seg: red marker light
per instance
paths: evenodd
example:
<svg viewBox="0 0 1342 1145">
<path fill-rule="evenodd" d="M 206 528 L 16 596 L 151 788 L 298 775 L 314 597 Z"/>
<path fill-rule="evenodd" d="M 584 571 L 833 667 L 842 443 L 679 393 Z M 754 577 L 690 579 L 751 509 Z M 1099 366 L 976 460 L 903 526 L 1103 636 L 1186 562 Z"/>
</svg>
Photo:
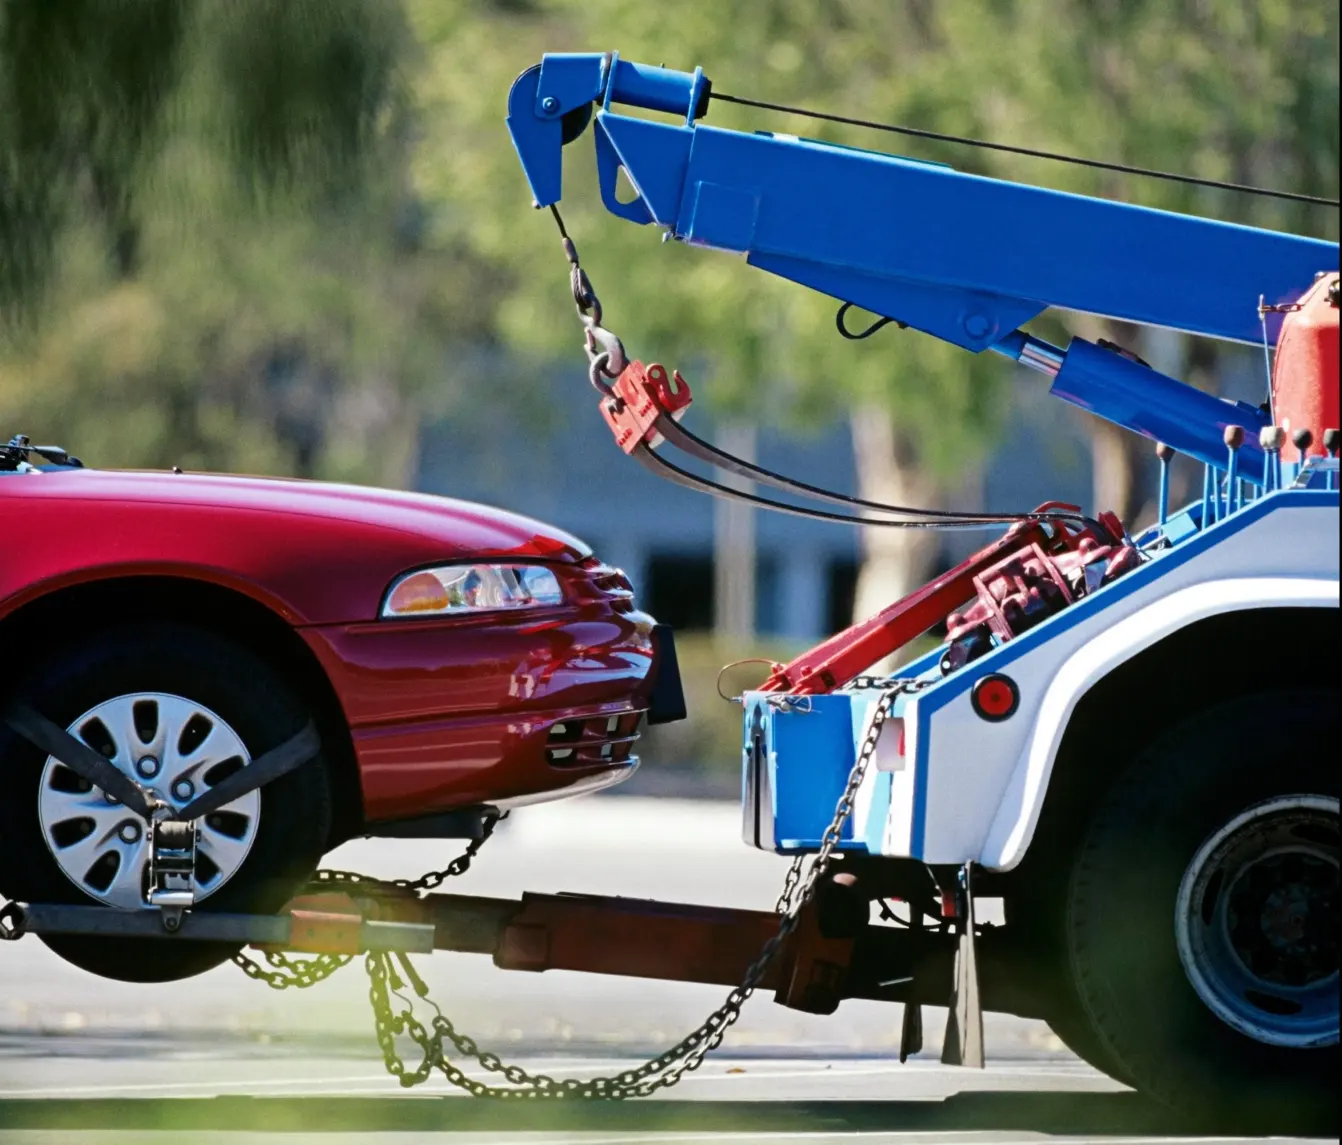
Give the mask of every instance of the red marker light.
<svg viewBox="0 0 1342 1145">
<path fill-rule="evenodd" d="M 1019 702 L 1019 691 L 1014 681 L 1002 674 L 992 674 L 979 679 L 974 685 L 971 692 L 971 703 L 976 713 L 982 718 L 991 722 L 998 722 L 1009 718 L 1017 709 Z"/>
</svg>

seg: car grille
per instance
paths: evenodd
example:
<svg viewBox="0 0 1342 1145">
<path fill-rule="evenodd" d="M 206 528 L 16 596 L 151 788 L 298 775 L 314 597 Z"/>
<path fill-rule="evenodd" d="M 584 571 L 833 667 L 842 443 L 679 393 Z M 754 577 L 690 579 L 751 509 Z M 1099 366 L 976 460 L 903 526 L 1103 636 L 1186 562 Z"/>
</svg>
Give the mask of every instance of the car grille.
<svg viewBox="0 0 1342 1145">
<path fill-rule="evenodd" d="M 638 736 L 642 714 L 639 710 L 593 717 L 569 719 L 552 724 L 547 737 L 546 759 L 554 767 L 587 767 L 628 763 Z"/>
<path fill-rule="evenodd" d="M 589 558 L 582 566 L 595 589 L 610 602 L 613 609 L 620 612 L 628 612 L 634 609 L 634 595 L 631 583 L 623 571 L 604 564 L 595 558 Z"/>
</svg>

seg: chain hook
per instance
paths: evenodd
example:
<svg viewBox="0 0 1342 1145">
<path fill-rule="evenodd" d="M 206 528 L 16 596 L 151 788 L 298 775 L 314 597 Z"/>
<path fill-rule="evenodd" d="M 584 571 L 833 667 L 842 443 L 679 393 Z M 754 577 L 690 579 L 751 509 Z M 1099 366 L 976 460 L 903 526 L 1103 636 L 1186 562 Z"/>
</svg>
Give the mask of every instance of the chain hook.
<svg viewBox="0 0 1342 1145">
<path fill-rule="evenodd" d="M 584 336 L 589 361 L 595 357 L 604 356 L 605 360 L 602 365 L 602 373 L 608 378 L 618 378 L 627 366 L 628 362 L 622 342 L 614 333 L 598 325 L 587 325 Z"/>
<path fill-rule="evenodd" d="M 590 325 L 600 325 L 602 320 L 602 306 L 586 272 L 575 263 L 570 269 L 570 280 L 572 296 L 580 318 Z"/>
<path fill-rule="evenodd" d="M 603 309 L 599 298 L 585 270 L 581 267 L 575 245 L 568 235 L 557 206 L 551 205 L 550 209 L 560 233 L 562 247 L 569 266 L 570 292 L 584 331 L 584 348 L 589 361 L 589 378 L 603 398 L 613 397 L 611 389 L 601 378 L 619 378 L 629 363 L 622 343 L 618 336 L 603 326 Z"/>
</svg>

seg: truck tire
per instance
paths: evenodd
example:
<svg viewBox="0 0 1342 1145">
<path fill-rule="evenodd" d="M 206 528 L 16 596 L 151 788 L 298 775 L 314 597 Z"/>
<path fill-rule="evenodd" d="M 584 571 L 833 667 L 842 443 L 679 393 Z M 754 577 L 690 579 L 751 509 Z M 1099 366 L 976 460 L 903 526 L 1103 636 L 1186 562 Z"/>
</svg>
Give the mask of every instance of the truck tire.
<svg viewBox="0 0 1342 1145">
<path fill-rule="evenodd" d="M 1107 1076 L 1131 1086 L 1135 1082 L 1094 1031 L 1071 979 L 1065 931 L 1067 881 L 1078 843 L 1074 840 L 1061 841 L 1054 839 L 1037 839 L 1027 860 L 1029 864 L 1006 897 L 1007 933 L 1015 944 L 1014 971 L 1036 999 L 1037 1013 L 1069 1050 Z"/>
<path fill-rule="evenodd" d="M 1207 709 L 1155 738 L 1115 780 L 1094 810 L 1069 877 L 1065 922 L 1071 982 L 1101 1056 L 1142 1092 L 1187 1111 L 1276 1130 L 1320 1127 L 1338 1118 L 1332 1087 L 1338 1065 L 1338 772 L 1327 745 L 1338 741 L 1338 692 L 1303 689 L 1261 691 Z"/>
<path fill-rule="evenodd" d="M 49 652 L 23 676 L 16 693 L 23 701 L 113 760 L 123 770 L 179 807 L 230 773 L 295 735 L 310 719 L 305 707 L 274 669 L 246 648 L 207 630 L 182 625 L 151 623 L 105 629 Z M 6 794 L 0 801 L 0 893 L 13 900 L 142 909 L 149 845 L 142 821 L 8 728 L 0 724 L 0 767 Z M 326 847 L 331 815 L 327 771 L 321 756 L 203 819 L 194 881 L 199 911 L 274 912 L 309 878 Z M 172 940 L 51 936 L 43 939 L 59 956 L 97 975 L 127 981 L 167 981 L 199 974 L 235 954 L 235 945 Z"/>
</svg>

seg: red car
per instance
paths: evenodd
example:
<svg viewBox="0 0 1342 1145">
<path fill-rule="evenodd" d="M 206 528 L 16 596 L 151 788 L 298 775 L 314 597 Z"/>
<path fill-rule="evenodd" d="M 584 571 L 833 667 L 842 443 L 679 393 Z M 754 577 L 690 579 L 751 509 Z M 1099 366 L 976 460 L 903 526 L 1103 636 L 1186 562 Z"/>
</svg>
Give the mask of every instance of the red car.
<svg viewBox="0 0 1342 1145">
<path fill-rule="evenodd" d="M 629 582 L 574 537 L 531 520 L 484 506 L 427 495 L 291 480 L 170 472 L 98 471 L 18 438 L 0 450 L 0 645 L 4 651 L 0 697 L 22 702 L 95 750 L 177 810 L 313 721 L 321 751 L 301 767 L 201 819 L 192 887 L 204 910 L 275 911 L 305 882 L 327 850 L 358 835 L 470 836 L 485 814 L 618 784 L 637 767 L 633 744 L 658 692 L 652 719 L 675 718 L 681 690 L 667 633 L 636 608 Z M 5 724 L 0 724 L 0 758 L 6 783 L 0 802 L 0 895 L 23 901 L 146 907 L 147 845 L 144 821 Z M 96 973 L 135 981 L 193 974 L 230 954 L 212 945 L 51 937 L 57 952 Z"/>
</svg>

